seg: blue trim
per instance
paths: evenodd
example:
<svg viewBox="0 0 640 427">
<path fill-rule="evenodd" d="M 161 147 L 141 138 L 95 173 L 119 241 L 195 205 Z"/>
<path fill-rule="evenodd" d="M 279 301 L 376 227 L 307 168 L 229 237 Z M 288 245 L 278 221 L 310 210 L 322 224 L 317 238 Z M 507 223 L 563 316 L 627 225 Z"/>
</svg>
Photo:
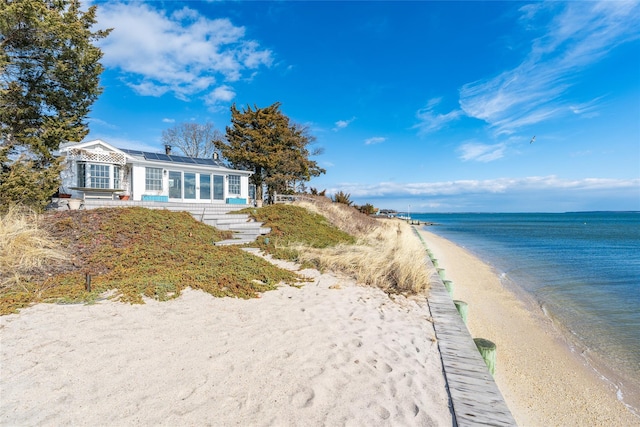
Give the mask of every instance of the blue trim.
<svg viewBox="0 0 640 427">
<path fill-rule="evenodd" d="M 164 195 L 142 195 L 142 201 L 151 201 L 164 202 L 168 202 L 169 200 L 168 196 Z"/>
<path fill-rule="evenodd" d="M 227 198 L 226 201 L 227 204 L 247 204 L 247 202 L 245 198 Z"/>
</svg>

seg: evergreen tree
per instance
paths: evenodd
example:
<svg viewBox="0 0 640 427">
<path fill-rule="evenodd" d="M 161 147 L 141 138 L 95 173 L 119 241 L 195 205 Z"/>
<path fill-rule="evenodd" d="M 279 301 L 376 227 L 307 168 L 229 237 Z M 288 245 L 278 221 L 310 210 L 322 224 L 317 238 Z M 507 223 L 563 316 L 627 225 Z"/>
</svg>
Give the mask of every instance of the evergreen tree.
<svg viewBox="0 0 640 427">
<path fill-rule="evenodd" d="M 103 52 L 92 43 L 108 35 L 108 31 L 90 31 L 95 23 L 96 6 L 92 6 L 85 12 L 80 11 L 80 0 L 2 0 L 0 16 L 0 205 L 23 203 L 41 209 L 59 185 L 60 162 L 55 159 L 53 154 L 65 141 L 81 141 L 89 131 L 84 121 L 93 103 L 101 92 L 99 77 L 103 69 L 99 62 Z M 33 185 L 38 188 L 20 188 Z"/>
<path fill-rule="evenodd" d="M 256 188 L 256 199 L 260 202 L 263 198 L 263 187 L 266 187 L 269 200 L 273 201 L 273 196 L 275 192 L 285 193 L 289 190 L 294 190 L 297 182 L 309 181 L 313 177 L 325 173 L 310 157 L 320 151 L 309 152 L 309 147 L 315 140 L 306 127 L 291 123 L 289 118 L 280 111 L 280 103 L 276 103 L 264 108 L 248 107 L 242 111 L 238 110 L 234 104 L 231 108 L 231 126 L 226 127 L 226 141 L 218 140 L 214 142 L 223 155 L 234 167 L 254 172 L 251 179 Z"/>
</svg>

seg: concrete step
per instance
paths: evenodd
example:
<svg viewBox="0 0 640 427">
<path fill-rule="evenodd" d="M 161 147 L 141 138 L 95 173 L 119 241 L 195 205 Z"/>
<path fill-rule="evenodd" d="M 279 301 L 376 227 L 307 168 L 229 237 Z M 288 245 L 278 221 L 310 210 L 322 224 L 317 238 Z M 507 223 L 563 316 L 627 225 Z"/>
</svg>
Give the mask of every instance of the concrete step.
<svg viewBox="0 0 640 427">
<path fill-rule="evenodd" d="M 234 245 L 240 245 L 254 242 L 255 240 L 256 239 L 252 239 L 246 238 L 248 239 L 239 238 L 241 239 L 230 239 L 217 242 L 215 242 L 216 247 L 217 246 Z"/>
</svg>

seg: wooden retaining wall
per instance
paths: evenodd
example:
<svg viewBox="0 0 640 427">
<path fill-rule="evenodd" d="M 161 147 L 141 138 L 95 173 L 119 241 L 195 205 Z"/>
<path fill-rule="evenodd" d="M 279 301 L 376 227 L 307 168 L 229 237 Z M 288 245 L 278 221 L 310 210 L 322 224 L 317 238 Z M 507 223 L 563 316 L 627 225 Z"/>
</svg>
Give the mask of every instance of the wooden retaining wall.
<svg viewBox="0 0 640 427">
<path fill-rule="evenodd" d="M 431 286 L 428 301 L 433 320 L 454 419 L 454 426 L 515 426 L 516 422 L 476 346 L 466 326 L 455 307 L 452 299 L 447 291 L 430 258 L 426 255 L 425 262 L 433 272 L 430 278 Z"/>
</svg>

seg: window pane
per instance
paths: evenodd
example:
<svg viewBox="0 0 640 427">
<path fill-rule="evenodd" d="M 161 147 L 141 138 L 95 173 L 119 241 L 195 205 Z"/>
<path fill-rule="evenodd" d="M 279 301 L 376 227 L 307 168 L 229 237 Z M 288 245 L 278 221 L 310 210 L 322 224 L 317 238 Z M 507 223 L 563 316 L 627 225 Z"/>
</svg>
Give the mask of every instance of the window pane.
<svg viewBox="0 0 640 427">
<path fill-rule="evenodd" d="M 77 166 L 77 186 L 82 188 L 87 186 L 86 185 L 86 167 L 85 163 L 78 163 Z"/>
<path fill-rule="evenodd" d="M 181 172 L 169 171 L 169 198 L 182 198 L 182 187 Z"/>
<path fill-rule="evenodd" d="M 214 199 L 217 200 L 223 200 L 224 198 L 224 177 L 220 175 L 214 175 Z"/>
<path fill-rule="evenodd" d="M 196 195 L 196 178 L 195 173 L 184 173 L 184 195 L 185 199 L 195 199 Z"/>
<path fill-rule="evenodd" d="M 201 173 L 200 178 L 200 199 L 203 200 L 207 200 L 211 198 L 211 196 L 210 175 L 202 175 Z"/>
<path fill-rule="evenodd" d="M 147 191 L 162 191 L 162 168 L 154 168 L 146 167 L 145 170 L 145 187 Z"/>
<path fill-rule="evenodd" d="M 120 172 L 121 169 L 120 166 L 115 166 L 113 167 L 114 173 L 113 180 L 114 184 L 113 188 L 118 189 L 122 188 L 121 187 Z"/>
<path fill-rule="evenodd" d="M 89 164 L 89 188 L 109 188 L 110 180 L 110 165 L 93 164 Z"/>
<path fill-rule="evenodd" d="M 240 195 L 240 176 L 238 175 L 230 175 L 228 176 L 229 186 L 229 194 L 232 195 Z"/>
</svg>

